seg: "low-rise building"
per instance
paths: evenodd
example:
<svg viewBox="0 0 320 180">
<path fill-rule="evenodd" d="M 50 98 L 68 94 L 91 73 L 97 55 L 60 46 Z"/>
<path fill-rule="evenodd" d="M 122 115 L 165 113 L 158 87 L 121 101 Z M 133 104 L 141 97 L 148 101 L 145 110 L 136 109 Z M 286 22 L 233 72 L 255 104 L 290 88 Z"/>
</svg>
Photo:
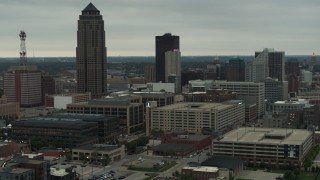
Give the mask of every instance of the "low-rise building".
<svg viewBox="0 0 320 180">
<path fill-rule="evenodd" d="M 115 116 L 119 118 L 120 126 L 126 128 L 128 134 L 141 130 L 143 130 L 144 118 L 144 104 L 142 103 L 141 96 L 127 95 L 123 95 L 119 96 L 109 97 L 98 99 L 92 99 L 87 102 L 68 104 L 67 107 L 67 113 L 88 114 L 103 114 L 107 116 Z"/>
<path fill-rule="evenodd" d="M 75 180 L 77 176 L 77 174 L 75 170 L 74 171 L 74 166 L 65 164 L 57 164 L 55 165 L 50 167 L 50 180 Z"/>
<path fill-rule="evenodd" d="M 19 141 L 25 141 L 27 142 L 35 138 L 41 138 L 45 139 L 49 142 L 54 146 L 57 144 L 60 146 L 69 147 L 74 147 L 74 146 L 92 142 L 96 142 L 98 138 L 97 129 L 98 131 L 97 123 L 93 122 L 85 122 L 80 119 L 72 118 L 65 118 L 43 117 L 38 117 L 29 119 L 12 122 L 12 139 Z"/>
<path fill-rule="evenodd" d="M 98 161 L 104 158 L 110 158 L 111 162 L 120 160 L 124 158 L 125 154 L 125 149 L 124 145 L 118 146 L 118 145 L 98 144 L 89 144 L 78 147 L 72 149 L 72 159 L 75 160 L 85 160 L 81 158 L 84 158 L 93 161 Z"/>
<path fill-rule="evenodd" d="M 0 167 L 0 179 L 11 180 L 21 180 L 19 179 L 28 180 L 34 180 L 35 178 L 35 171 L 32 169 L 18 168 L 4 167 Z"/>
<path fill-rule="evenodd" d="M 234 177 L 236 176 L 243 171 L 243 163 L 244 163 L 241 159 L 237 157 L 225 156 L 214 156 L 210 158 L 201 163 L 201 166 L 214 167 L 220 168 L 218 169 L 221 170 L 226 169 L 231 173 L 227 173 L 232 177 Z M 220 173 L 220 177 L 224 177 L 223 173 Z"/>
<path fill-rule="evenodd" d="M 238 157 L 245 161 L 248 164 L 256 165 L 257 164 L 264 164 L 278 166 L 292 165 L 297 167 L 301 167 L 308 153 L 313 146 L 313 136 L 312 132 L 302 129 L 288 129 L 266 128 L 246 127 L 242 127 L 233 130 L 227 133 L 218 139 L 214 140 L 213 145 L 213 155 L 216 156 L 222 155 L 229 156 Z"/>
<path fill-rule="evenodd" d="M 184 176 L 190 176 L 198 180 L 204 180 L 217 179 L 215 178 L 219 177 L 219 169 L 216 167 L 202 166 L 198 166 L 200 167 L 186 167 L 182 168 L 181 173 Z"/>
<path fill-rule="evenodd" d="M 45 95 L 45 106 L 47 107 L 51 107 L 57 109 L 65 109 L 67 108 L 67 104 L 83 102 L 85 102 L 91 99 L 91 93 L 89 92 L 85 93 L 73 93 L 61 94 L 49 95 Z"/>
<path fill-rule="evenodd" d="M 210 146 L 212 141 L 212 137 L 208 135 L 191 135 L 184 133 L 178 133 L 172 132 L 174 133 L 167 133 L 162 135 L 161 139 L 161 143 L 172 143 L 177 144 L 178 147 L 181 144 L 191 144 L 196 146 L 197 148 L 197 150 L 201 150 L 205 148 Z"/>
<path fill-rule="evenodd" d="M 230 92 L 226 91 L 228 90 L 218 89 L 208 89 L 204 92 L 195 92 L 185 93 L 184 96 L 184 101 L 187 102 L 222 102 L 230 100 L 237 99 L 236 93 Z"/>
</svg>

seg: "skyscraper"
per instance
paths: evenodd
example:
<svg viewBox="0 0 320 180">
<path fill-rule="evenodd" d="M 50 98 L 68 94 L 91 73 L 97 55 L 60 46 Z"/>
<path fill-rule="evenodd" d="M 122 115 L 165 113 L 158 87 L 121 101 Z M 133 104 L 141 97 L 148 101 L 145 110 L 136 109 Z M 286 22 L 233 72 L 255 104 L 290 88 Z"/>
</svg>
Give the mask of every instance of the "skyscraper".
<svg viewBox="0 0 320 180">
<path fill-rule="evenodd" d="M 235 57 L 231 59 L 230 58 L 229 62 L 226 67 L 226 77 L 227 81 L 245 81 L 245 64 L 244 60 L 239 58 L 240 57 Z"/>
<path fill-rule="evenodd" d="M 165 54 L 165 82 L 170 83 L 175 83 L 175 88 L 177 93 L 180 93 L 181 91 L 181 54 L 179 50 L 175 50 L 171 51 L 167 51 Z"/>
<path fill-rule="evenodd" d="M 267 63 L 268 69 L 267 67 L 268 72 L 268 76 L 274 79 L 275 78 L 276 78 L 280 81 L 284 81 L 285 79 L 285 53 L 281 51 L 274 51 L 274 49 L 265 49 L 264 51 L 260 52 L 255 52 L 255 57 L 257 58 L 261 55 L 259 54 L 267 53 Z"/>
<path fill-rule="evenodd" d="M 93 98 L 103 96 L 106 92 L 105 73 L 106 59 L 105 34 L 104 27 L 104 22 L 99 10 L 91 3 L 82 11 L 82 15 L 79 16 L 78 24 L 77 39 L 76 58 L 77 80 L 77 91 L 80 93 L 91 92 Z"/>
<path fill-rule="evenodd" d="M 179 36 L 175 36 L 170 33 L 167 33 L 162 36 L 156 36 L 156 81 L 158 82 L 160 81 L 165 82 L 166 79 L 165 74 L 165 66 L 166 68 L 165 61 L 165 54 L 167 51 L 178 50 L 179 50 Z"/>
</svg>

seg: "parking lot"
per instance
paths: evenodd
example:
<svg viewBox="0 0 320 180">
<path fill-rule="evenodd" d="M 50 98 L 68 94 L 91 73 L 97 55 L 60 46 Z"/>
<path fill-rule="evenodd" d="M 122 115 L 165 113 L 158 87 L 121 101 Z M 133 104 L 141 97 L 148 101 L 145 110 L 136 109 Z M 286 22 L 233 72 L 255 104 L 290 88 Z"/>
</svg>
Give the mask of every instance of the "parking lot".
<svg viewBox="0 0 320 180">
<path fill-rule="evenodd" d="M 265 172 L 261 170 L 253 171 L 249 170 L 245 170 L 243 171 L 238 175 L 237 176 L 236 178 L 238 178 L 252 180 L 262 180 L 266 179 L 270 180 L 274 180 L 278 177 L 281 176 L 281 177 L 284 175 L 279 173 Z"/>
</svg>

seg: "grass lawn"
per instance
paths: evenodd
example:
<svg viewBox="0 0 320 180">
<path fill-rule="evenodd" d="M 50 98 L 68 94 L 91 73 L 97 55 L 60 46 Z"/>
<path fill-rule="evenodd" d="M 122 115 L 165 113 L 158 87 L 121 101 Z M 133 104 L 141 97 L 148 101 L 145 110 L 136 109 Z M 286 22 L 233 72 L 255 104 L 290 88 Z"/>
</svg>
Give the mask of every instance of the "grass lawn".
<svg viewBox="0 0 320 180">
<path fill-rule="evenodd" d="M 317 174 L 318 173 L 310 172 L 305 172 L 301 171 L 297 179 L 298 180 L 314 180 Z"/>
<path fill-rule="evenodd" d="M 169 169 L 177 164 L 176 162 L 171 162 L 162 167 L 158 169 L 159 168 L 145 168 L 130 166 L 127 168 L 130 170 L 140 171 L 149 172 L 163 172 Z"/>
<path fill-rule="evenodd" d="M 149 174 L 150 176 L 142 180 L 151 180 L 160 174 L 155 173 L 151 173 Z"/>
</svg>

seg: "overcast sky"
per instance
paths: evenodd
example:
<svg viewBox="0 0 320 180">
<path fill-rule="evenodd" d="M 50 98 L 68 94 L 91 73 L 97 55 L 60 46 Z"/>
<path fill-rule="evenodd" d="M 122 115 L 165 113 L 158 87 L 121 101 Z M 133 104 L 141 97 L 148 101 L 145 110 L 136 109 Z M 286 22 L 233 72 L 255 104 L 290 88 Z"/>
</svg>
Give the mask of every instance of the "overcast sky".
<svg viewBox="0 0 320 180">
<path fill-rule="evenodd" d="M 107 56 L 155 56 L 155 36 L 169 32 L 180 37 L 180 48 L 183 55 L 253 55 L 254 51 L 261 50 L 266 47 L 285 52 L 290 55 L 308 55 L 315 52 L 318 56 L 320 48 L 320 0 L 183 0 L 92 0 L 91 2 L 99 9 L 105 22 Z M 26 44 L 29 57 L 58 56 L 75 56 L 77 23 L 80 14 L 90 1 L 76 0 L 0 0 L 0 57 L 17 57 L 19 53 L 20 42 L 18 34 L 20 30 L 25 30 L 27 34 Z"/>
</svg>

